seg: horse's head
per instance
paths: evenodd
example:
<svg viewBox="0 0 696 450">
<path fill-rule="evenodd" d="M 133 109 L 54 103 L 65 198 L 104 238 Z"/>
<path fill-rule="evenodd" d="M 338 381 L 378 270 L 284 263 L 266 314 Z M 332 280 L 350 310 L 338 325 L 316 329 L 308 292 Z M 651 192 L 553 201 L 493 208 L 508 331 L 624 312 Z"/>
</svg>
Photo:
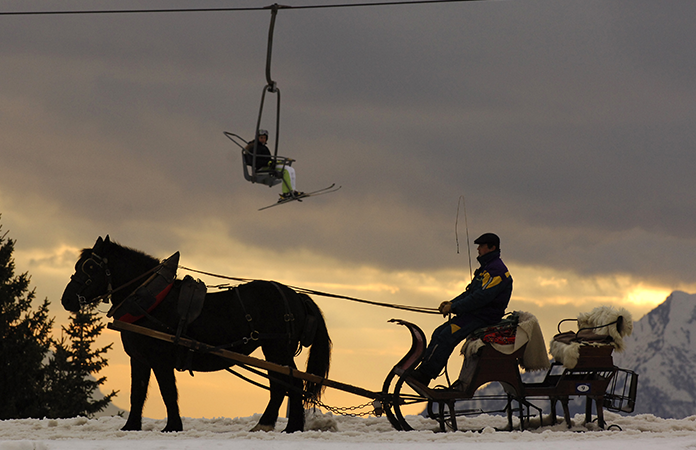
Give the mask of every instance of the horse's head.
<svg viewBox="0 0 696 450">
<path fill-rule="evenodd" d="M 107 294 L 111 289 L 111 273 L 107 265 L 108 261 L 107 255 L 112 244 L 108 235 L 104 240 L 100 236 L 92 249 L 84 249 L 80 257 L 75 266 L 75 273 L 71 276 L 71 280 L 65 288 L 62 298 L 62 304 L 66 310 L 73 312 L 78 311 L 82 305 L 94 302 L 97 297 Z"/>
</svg>

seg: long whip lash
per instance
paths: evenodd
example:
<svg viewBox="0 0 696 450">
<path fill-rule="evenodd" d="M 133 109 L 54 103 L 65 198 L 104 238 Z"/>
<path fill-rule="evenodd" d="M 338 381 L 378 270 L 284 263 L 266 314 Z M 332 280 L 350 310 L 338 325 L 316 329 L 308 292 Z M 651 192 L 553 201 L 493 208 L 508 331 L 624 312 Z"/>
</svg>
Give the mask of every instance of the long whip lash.
<svg viewBox="0 0 696 450">
<path fill-rule="evenodd" d="M 470 273 L 470 277 L 473 278 L 472 271 L 471 253 L 469 236 L 469 232 L 465 201 L 464 195 L 461 195 L 458 200 L 457 213 L 455 223 L 455 236 L 456 242 L 457 254 L 459 254 L 458 222 L 459 216 L 460 205 L 463 206 L 466 234 L 467 250 L 469 267 Z"/>
</svg>

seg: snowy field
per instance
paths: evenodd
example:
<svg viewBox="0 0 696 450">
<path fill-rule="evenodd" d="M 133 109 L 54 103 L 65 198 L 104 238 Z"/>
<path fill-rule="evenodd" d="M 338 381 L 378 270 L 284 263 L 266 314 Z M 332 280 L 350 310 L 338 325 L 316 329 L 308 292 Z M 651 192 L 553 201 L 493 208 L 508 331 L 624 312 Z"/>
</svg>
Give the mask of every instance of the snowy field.
<svg viewBox="0 0 696 450">
<path fill-rule="evenodd" d="M 461 420 L 461 426 L 484 431 L 437 433 L 426 430 L 436 429 L 436 423 L 420 417 L 408 417 L 409 424 L 426 431 L 402 432 L 394 431 L 385 417 L 356 418 L 317 414 L 308 418 L 308 426 L 315 430 L 290 435 L 279 432 L 248 432 L 258 421 L 258 416 L 242 418 L 184 419 L 185 432 L 166 434 L 159 432 L 165 425 L 164 420 L 144 420 L 144 431 L 136 432 L 118 431 L 126 420 L 119 417 L 106 417 L 90 420 L 83 418 L 52 420 L 18 420 L 0 421 L 0 450 L 143 450 L 147 449 L 200 450 L 232 449 L 257 450 L 336 450 L 340 449 L 419 450 L 437 449 L 442 450 L 469 448 L 488 450 L 532 449 L 536 450 L 567 449 L 577 450 L 620 449 L 642 450 L 655 449 L 696 449 L 696 415 L 680 420 L 662 419 L 649 415 L 626 417 L 606 412 L 607 423 L 618 425 L 622 430 L 598 430 L 591 423 L 588 428 L 576 425 L 569 431 L 563 424 L 525 432 L 497 432 L 491 427 L 504 426 L 504 419 L 492 416 L 482 416 Z M 276 429 L 281 430 L 285 423 L 281 418 Z M 581 424 L 582 416 L 575 416 L 575 422 Z"/>
</svg>

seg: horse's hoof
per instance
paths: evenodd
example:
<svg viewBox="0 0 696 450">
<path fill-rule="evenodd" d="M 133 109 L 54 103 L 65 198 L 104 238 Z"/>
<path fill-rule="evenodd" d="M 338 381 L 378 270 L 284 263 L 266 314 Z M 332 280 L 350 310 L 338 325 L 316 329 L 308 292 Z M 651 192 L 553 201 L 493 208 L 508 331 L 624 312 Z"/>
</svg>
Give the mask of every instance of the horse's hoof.
<svg viewBox="0 0 696 450">
<path fill-rule="evenodd" d="M 164 433 L 178 432 L 183 431 L 183 425 L 181 420 L 179 419 L 173 419 L 170 421 L 168 421 L 165 427 L 162 431 Z"/>
<path fill-rule="evenodd" d="M 127 422 L 121 429 L 121 431 L 141 431 L 141 426 L 135 425 L 129 425 Z"/>
<path fill-rule="evenodd" d="M 183 431 L 183 426 L 180 422 L 179 424 L 175 424 L 173 425 L 167 424 L 163 430 L 161 431 L 164 433 L 179 432 Z"/>
<path fill-rule="evenodd" d="M 267 432 L 274 431 L 275 427 L 272 425 L 263 425 L 259 423 L 254 427 L 250 430 L 250 432 L 254 432 L 261 431 Z"/>
<path fill-rule="evenodd" d="M 300 432 L 304 431 L 304 421 L 298 421 L 292 420 L 294 421 L 289 421 L 286 427 L 283 431 L 283 433 L 289 433 Z"/>
</svg>

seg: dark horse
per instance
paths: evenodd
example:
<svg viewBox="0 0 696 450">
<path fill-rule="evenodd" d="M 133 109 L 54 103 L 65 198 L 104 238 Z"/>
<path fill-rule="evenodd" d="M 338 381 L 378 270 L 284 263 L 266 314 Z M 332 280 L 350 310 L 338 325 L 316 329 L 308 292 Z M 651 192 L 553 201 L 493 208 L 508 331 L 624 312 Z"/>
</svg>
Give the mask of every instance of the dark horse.
<svg viewBox="0 0 696 450">
<path fill-rule="evenodd" d="M 260 346 L 267 361 L 295 368 L 294 357 L 300 348 L 300 342 L 311 347 L 307 363 L 307 372 L 323 377 L 328 375 L 330 361 L 331 343 L 323 317 L 317 305 L 307 296 L 278 283 L 262 281 L 253 281 L 228 290 L 206 294 L 200 315 L 188 325 L 183 336 L 198 341 L 248 355 Z M 123 344 L 131 362 L 131 379 L 130 412 L 123 430 L 140 430 L 143 410 L 151 371 L 155 374 L 167 411 L 167 424 L 163 431 L 182 431 L 182 423 L 179 411 L 174 367 L 197 371 L 215 371 L 225 369 L 235 364 L 230 360 L 201 352 L 193 353 L 179 346 L 140 334 L 123 331 L 121 335 Z M 83 250 L 62 298 L 62 305 L 69 311 L 77 311 L 83 304 L 96 301 L 110 293 L 112 305 L 119 305 L 160 265 L 160 261 L 139 251 L 111 242 L 107 235 L 106 239 L 99 238 L 92 249 Z M 273 431 L 284 396 L 288 396 L 288 421 L 285 432 L 303 431 L 304 427 L 304 400 L 321 395 L 321 387 L 284 375 L 270 374 L 270 400 L 259 422 L 253 430 Z M 177 305 L 183 281 L 177 279 L 159 305 L 137 321 L 137 325 L 172 334 L 177 331 L 180 321 Z"/>
</svg>

